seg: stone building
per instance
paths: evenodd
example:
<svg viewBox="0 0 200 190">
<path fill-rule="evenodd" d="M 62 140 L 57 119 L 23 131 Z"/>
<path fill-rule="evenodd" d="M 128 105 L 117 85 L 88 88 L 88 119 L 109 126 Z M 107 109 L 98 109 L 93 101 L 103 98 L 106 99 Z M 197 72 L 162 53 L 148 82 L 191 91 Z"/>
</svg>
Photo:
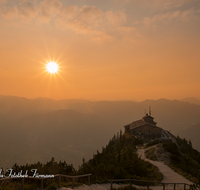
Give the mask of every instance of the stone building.
<svg viewBox="0 0 200 190">
<path fill-rule="evenodd" d="M 125 133 L 129 133 L 133 135 L 143 137 L 156 138 L 160 138 L 162 135 L 163 129 L 157 126 L 157 124 L 154 120 L 154 119 L 151 115 L 151 111 L 149 115 L 148 112 L 142 119 L 138 120 L 124 126 L 125 128 Z"/>
</svg>

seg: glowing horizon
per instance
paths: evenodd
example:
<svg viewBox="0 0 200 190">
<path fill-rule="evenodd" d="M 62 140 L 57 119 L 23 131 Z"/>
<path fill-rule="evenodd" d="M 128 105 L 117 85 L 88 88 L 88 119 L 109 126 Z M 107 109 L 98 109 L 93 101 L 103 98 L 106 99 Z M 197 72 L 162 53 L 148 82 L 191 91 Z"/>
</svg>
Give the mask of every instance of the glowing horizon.
<svg viewBox="0 0 200 190">
<path fill-rule="evenodd" d="M 200 4 L 198 0 L 191 0 L 189 4 L 187 0 L 161 0 L 141 1 L 135 0 L 81 1 L 48 0 L 24 1 L 0 0 L 0 58 L 0 76 L 1 94 L 31 98 L 40 97 L 47 97 L 55 99 L 75 99 L 79 98 L 105 100 L 135 99 L 139 101 L 147 99 L 182 99 L 186 97 L 195 97 L 200 99 L 200 81 L 199 72 L 200 68 L 199 47 L 200 40 L 199 36 L 200 30 Z M 56 73 L 46 71 L 46 64 L 49 60 L 58 64 L 58 69 Z"/>
</svg>

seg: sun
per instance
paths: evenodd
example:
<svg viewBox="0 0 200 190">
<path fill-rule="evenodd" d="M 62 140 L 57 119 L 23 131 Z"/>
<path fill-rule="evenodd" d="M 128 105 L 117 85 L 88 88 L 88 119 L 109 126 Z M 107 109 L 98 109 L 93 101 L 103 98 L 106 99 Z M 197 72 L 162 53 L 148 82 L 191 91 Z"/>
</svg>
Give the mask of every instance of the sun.
<svg viewBox="0 0 200 190">
<path fill-rule="evenodd" d="M 59 68 L 57 63 L 55 62 L 48 62 L 46 65 L 46 69 L 49 73 L 54 74 L 52 73 L 57 73 L 58 72 L 58 68 Z"/>
</svg>

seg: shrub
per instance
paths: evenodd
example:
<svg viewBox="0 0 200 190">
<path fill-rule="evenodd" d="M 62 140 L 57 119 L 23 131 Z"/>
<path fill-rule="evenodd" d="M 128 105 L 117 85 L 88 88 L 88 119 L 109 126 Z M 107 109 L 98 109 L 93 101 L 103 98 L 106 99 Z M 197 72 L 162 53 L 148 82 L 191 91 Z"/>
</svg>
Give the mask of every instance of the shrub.
<svg viewBox="0 0 200 190">
<path fill-rule="evenodd" d="M 164 149 L 172 154 L 179 156 L 179 152 L 178 148 L 176 144 L 172 142 L 163 142 L 162 145 L 163 143 L 163 147 Z"/>
<path fill-rule="evenodd" d="M 145 146 L 147 147 L 155 145 L 159 143 L 159 140 L 155 140 L 155 141 L 150 142 Z"/>
<path fill-rule="evenodd" d="M 56 190 L 58 187 L 58 185 L 54 182 L 48 186 L 46 190 Z"/>
</svg>

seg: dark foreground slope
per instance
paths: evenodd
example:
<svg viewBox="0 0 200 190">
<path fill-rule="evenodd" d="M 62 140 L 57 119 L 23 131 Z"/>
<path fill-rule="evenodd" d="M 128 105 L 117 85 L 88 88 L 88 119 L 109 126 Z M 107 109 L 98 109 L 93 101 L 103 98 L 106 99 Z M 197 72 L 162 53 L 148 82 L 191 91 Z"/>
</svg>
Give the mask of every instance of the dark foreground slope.
<svg viewBox="0 0 200 190">
<path fill-rule="evenodd" d="M 183 139 L 178 136 L 177 138 L 177 142 L 179 147 L 172 143 L 164 143 L 163 146 L 165 149 L 171 153 L 171 158 L 170 167 L 191 181 L 196 182 L 194 183 L 199 183 L 200 173 L 200 152 L 199 152 L 192 147 L 192 143 L 189 139 L 189 141 L 184 138 Z"/>
<path fill-rule="evenodd" d="M 192 143 L 189 139 L 189 141 L 184 138 L 180 138 L 178 135 L 176 138 L 177 142 L 177 146 L 176 144 L 169 141 L 160 141 L 162 144 L 162 146 L 160 145 L 158 140 L 149 143 L 147 146 L 157 145 L 155 148 L 153 147 L 146 153 L 149 154 L 149 159 L 154 160 L 161 160 L 162 156 L 162 160 L 167 159 L 169 158 L 169 162 L 168 164 L 173 170 L 186 178 L 191 181 L 195 183 L 200 183 L 200 152 L 199 152 L 193 148 Z M 164 147 L 165 151 L 162 150 Z M 156 151 L 153 150 L 155 149 Z"/>
<path fill-rule="evenodd" d="M 94 155 L 92 159 L 87 162 L 83 159 L 83 163 L 79 170 L 79 174 L 89 173 L 93 173 L 92 180 L 94 182 L 106 182 L 110 179 L 140 179 L 154 181 L 162 181 L 162 174 L 159 172 L 157 167 L 145 161 L 138 157 L 135 146 L 142 143 L 142 141 L 135 138 L 127 134 L 123 135 L 121 133 L 115 136 L 110 140 L 108 145 L 104 148 L 102 148 L 102 153 L 98 152 Z"/>
<path fill-rule="evenodd" d="M 162 179 L 162 174 L 158 170 L 158 168 L 149 163 L 139 158 L 136 152 L 136 148 L 135 146 L 142 143 L 142 141 L 128 135 L 122 135 L 122 132 L 120 132 L 111 139 L 106 147 L 102 149 L 101 154 L 97 149 L 97 153 L 93 155 L 93 158 L 88 161 L 82 160 L 83 162 L 78 171 L 74 169 L 73 165 L 64 161 L 65 162 L 56 162 L 53 157 L 50 161 L 45 164 L 39 162 L 31 164 L 31 163 L 24 165 L 18 165 L 18 163 L 14 164 L 12 168 L 14 172 L 19 172 L 22 170 L 24 173 L 28 169 L 28 175 L 32 177 L 33 173 L 30 169 L 37 169 L 37 173 L 41 175 L 51 174 L 55 175 L 56 174 L 75 175 L 92 173 L 91 179 L 91 183 L 106 182 L 111 179 L 129 178 L 159 181 L 163 180 Z M 12 180 L 1 183 L 0 190 L 3 189 L 9 190 L 14 189 L 16 190 L 21 189 L 21 182 L 20 178 L 15 180 Z M 45 189 L 49 190 L 58 188 L 58 178 L 53 178 L 51 179 L 45 179 L 43 184 Z M 25 179 L 25 189 L 30 190 L 37 189 L 40 185 L 40 180 Z M 71 187 L 71 179 L 66 179 L 62 178 L 61 187 Z M 85 178 L 75 178 L 75 185 L 85 183 Z"/>
</svg>

